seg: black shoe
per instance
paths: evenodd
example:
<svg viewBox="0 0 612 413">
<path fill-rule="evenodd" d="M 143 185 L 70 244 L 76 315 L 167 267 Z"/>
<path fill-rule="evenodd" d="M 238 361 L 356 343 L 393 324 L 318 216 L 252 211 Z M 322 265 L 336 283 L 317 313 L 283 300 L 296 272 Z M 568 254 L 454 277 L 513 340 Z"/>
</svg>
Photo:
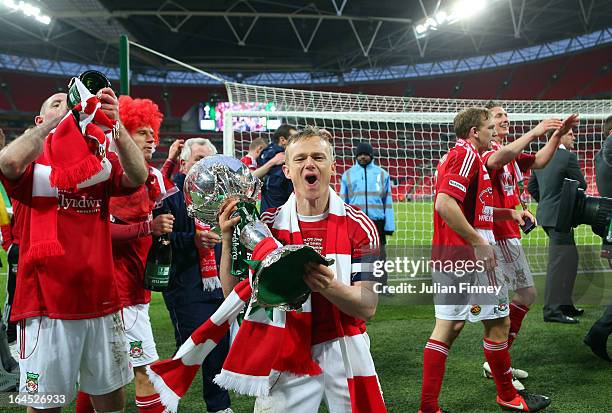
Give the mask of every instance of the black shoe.
<svg viewBox="0 0 612 413">
<path fill-rule="evenodd" d="M 547 322 L 554 322 L 568 324 L 575 324 L 579 323 L 579 320 L 561 313 L 557 313 L 550 316 L 544 316 L 544 321 Z"/>
<path fill-rule="evenodd" d="M 584 314 L 584 310 L 579 308 L 577 308 L 573 305 L 561 305 L 560 308 L 561 312 L 565 315 L 569 317 L 574 317 L 581 316 Z"/>
<path fill-rule="evenodd" d="M 497 395 L 497 403 L 503 408 L 507 410 L 525 412 L 537 412 L 549 406 L 551 402 L 550 398 L 542 395 L 531 394 L 524 390 L 519 390 L 517 396 L 512 401 L 506 402 L 502 400 Z"/>
<path fill-rule="evenodd" d="M 607 352 L 607 344 L 608 336 L 600 333 L 592 329 L 585 337 L 583 341 L 586 345 L 590 347 L 593 353 L 597 356 L 609 362 L 612 362 L 612 360 Z"/>
</svg>

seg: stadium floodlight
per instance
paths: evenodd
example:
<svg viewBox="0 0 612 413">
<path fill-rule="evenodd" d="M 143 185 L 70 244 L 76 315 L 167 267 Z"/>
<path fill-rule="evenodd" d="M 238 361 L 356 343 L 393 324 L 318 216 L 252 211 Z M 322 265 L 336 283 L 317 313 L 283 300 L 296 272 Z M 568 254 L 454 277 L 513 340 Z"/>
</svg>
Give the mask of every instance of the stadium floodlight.
<svg viewBox="0 0 612 413">
<path fill-rule="evenodd" d="M 460 0 L 454 5 L 452 14 L 453 18 L 453 21 L 469 18 L 479 13 L 485 8 L 487 4 L 487 0 Z"/>
<path fill-rule="evenodd" d="M 436 30 L 444 24 L 452 24 L 460 20 L 469 18 L 479 13 L 486 7 L 489 0 L 458 0 L 454 5 L 450 14 L 443 10 L 439 10 L 435 15 L 435 17 L 427 17 L 415 27 L 415 32 L 418 38 L 424 37 L 429 30 Z"/>
<path fill-rule="evenodd" d="M 425 22 L 425 26 L 429 28 L 433 29 L 437 28 L 438 24 L 438 23 L 435 19 L 431 18 L 427 18 Z"/>
<path fill-rule="evenodd" d="M 41 23 L 46 25 L 50 24 L 51 20 L 50 16 L 41 13 L 41 9 L 29 3 L 22 1 L 17 2 L 14 0 L 3 0 L 2 3 L 5 7 L 15 11 L 20 11 L 26 16 L 34 18 L 37 21 Z"/>
<path fill-rule="evenodd" d="M 436 20 L 438 24 L 442 24 L 445 22 L 446 22 L 447 17 L 448 17 L 446 12 L 444 11 L 439 11 L 436 15 L 435 20 Z"/>
<path fill-rule="evenodd" d="M 427 31 L 427 27 L 423 24 L 418 24 L 415 29 L 418 34 L 423 34 Z"/>
</svg>

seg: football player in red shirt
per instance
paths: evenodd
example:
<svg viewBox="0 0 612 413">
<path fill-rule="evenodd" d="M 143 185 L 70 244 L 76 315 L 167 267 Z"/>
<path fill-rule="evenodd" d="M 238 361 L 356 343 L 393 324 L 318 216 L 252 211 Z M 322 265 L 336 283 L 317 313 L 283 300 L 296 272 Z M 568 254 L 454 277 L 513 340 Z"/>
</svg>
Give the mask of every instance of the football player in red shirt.
<svg viewBox="0 0 612 413">
<path fill-rule="evenodd" d="M 434 230 L 432 254 L 433 271 L 432 275 L 433 285 L 440 290 L 434 295 L 436 324 L 424 350 L 422 391 L 420 413 L 441 413 L 438 399 L 444 375 L 446 359 L 452 344 L 463 328 L 467 319 L 472 322 L 482 321 L 484 328 L 483 344 L 485 356 L 491 367 L 497 390 L 497 404 L 510 410 L 531 412 L 541 410 L 550 404 L 550 398 L 530 394 L 523 390 L 517 391 L 513 386 L 508 342 L 509 313 L 506 283 L 496 263 L 496 251 L 493 227 L 493 220 L 511 220 L 523 225 L 525 218 L 534 219 L 528 211 L 493 208 L 491 181 L 480 155 L 490 148 L 495 135 L 495 126 L 490 112 L 485 108 L 469 108 L 459 113 L 454 120 L 454 128 L 457 139 L 456 145 L 441 159 L 436 172 L 436 193 L 434 201 Z M 509 147 L 498 151 L 492 155 L 492 163 L 509 155 L 513 148 Z M 461 291 L 467 282 L 467 287 L 483 287 L 496 293 L 476 294 L 472 291 Z"/>
<path fill-rule="evenodd" d="M 491 163 L 491 156 L 506 143 L 510 129 L 508 115 L 500 103 L 490 101 L 485 105 L 492 113 L 497 135 L 490 151 L 485 152 L 482 157 L 490 175 L 493 191 L 493 206 L 500 208 L 515 208 L 520 205 L 524 210 L 527 206 L 521 197 L 521 187 L 524 173 L 531 169 L 539 169 L 545 167 L 552 158 L 560 142 L 560 139 L 577 120 L 577 115 L 570 116 L 564 122 L 554 119 L 546 119 L 522 136 L 514 140 L 510 145 L 524 149 L 535 139 L 545 135 L 549 131 L 554 131 L 546 145 L 535 154 L 528 154 L 521 151 L 506 164 L 502 159 Z M 520 241 L 521 237 L 519 227 L 514 221 L 495 221 L 493 228 L 495 239 L 502 253 L 498 258 L 498 263 L 505 277 L 511 281 L 511 288 L 515 293 L 510 306 L 510 329 L 508 341 L 508 348 L 512 346 L 530 306 L 535 300 L 537 294 L 528 262 Z M 515 388 L 520 389 L 524 388 L 518 379 L 528 378 L 528 372 L 518 369 L 513 369 Z M 485 362 L 483 366 L 484 377 L 492 377 L 489 364 Z"/>
<path fill-rule="evenodd" d="M 351 402 L 346 372 L 343 361 L 340 338 L 350 330 L 355 337 L 366 337 L 365 321 L 374 315 L 378 301 L 371 270 L 367 264 L 377 257 L 378 237 L 375 225 L 362 211 L 347 204 L 329 187 L 330 179 L 335 170 L 333 150 L 326 131 L 309 126 L 299 134 L 290 138 L 285 151 L 287 163 L 282 167 L 286 176 L 293 181 L 294 192 L 286 203 L 277 208 L 270 208 L 262 214 L 262 221 L 267 224 L 274 236 L 284 244 L 298 232 L 303 243 L 326 255 L 334 253 L 343 258 L 332 269 L 322 265 L 310 265 L 304 280 L 312 292 L 307 306 L 312 312 L 312 330 L 303 332 L 302 339 L 308 341 L 314 360 L 321 366 L 323 374 L 302 377 L 289 374 L 281 374 L 275 378 L 268 397 L 257 397 L 255 411 L 277 411 L 301 413 L 319 412 L 319 405 L 324 397 L 330 412 L 351 412 Z M 229 274 L 232 229 L 239 219 L 228 219 L 236 205 L 236 201 L 229 203 L 219 217 L 223 241 L 223 250 L 220 273 L 224 294 L 228 295 L 239 280 Z M 291 214 L 295 214 L 298 228 L 285 229 L 286 219 Z M 372 365 L 372 378 L 377 392 L 378 387 Z M 309 315 L 308 310 L 298 316 Z M 345 215 L 338 214 L 344 208 Z"/>
<path fill-rule="evenodd" d="M 130 193 L 146 181 L 147 173 L 143 157 L 124 126 L 120 124 L 119 132 L 114 140 L 118 155 L 108 153 L 102 170 L 96 180 L 85 182 L 75 190 L 58 190 L 49 185 L 50 168 L 37 162 L 42 153 L 46 137 L 68 113 L 66 94 L 54 94 L 42 104 L 36 127 L 30 129 L 9 145 L 0 155 L 0 178 L 11 196 L 22 204 L 24 217 L 17 282 L 11 317 L 18 324 L 18 342 L 20 349 L 20 392 L 60 395 L 52 400 L 32 398 L 25 402 L 29 412 L 40 411 L 59 412 L 61 407 L 71 403 L 76 394 L 77 382 L 82 390 L 91 394 L 94 406 L 99 412 L 123 411 L 124 399 L 123 386 L 134 379 L 126 350 L 127 344 L 120 311 L 121 307 L 113 273 L 109 211 L 110 196 Z M 103 112 L 110 118 L 120 122 L 118 101 L 111 88 L 103 88 L 97 94 Z M 34 240 L 50 242 L 61 247 L 53 251 L 36 251 L 51 254 L 40 261 L 29 251 Z M 53 227 L 41 227 L 41 222 L 52 223 Z M 58 208 L 49 208 L 49 199 Z"/>
</svg>

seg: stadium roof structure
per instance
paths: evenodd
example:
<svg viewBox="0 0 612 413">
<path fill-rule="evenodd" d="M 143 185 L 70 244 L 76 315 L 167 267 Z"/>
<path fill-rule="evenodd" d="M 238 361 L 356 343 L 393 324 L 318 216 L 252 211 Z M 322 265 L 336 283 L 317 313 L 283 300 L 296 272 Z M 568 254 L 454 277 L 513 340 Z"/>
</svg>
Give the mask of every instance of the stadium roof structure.
<svg viewBox="0 0 612 413">
<path fill-rule="evenodd" d="M 58 74 L 76 72 L 74 65 L 98 68 L 116 79 L 118 60 L 118 37 L 125 33 L 132 41 L 204 70 L 217 73 L 225 79 L 264 84 L 330 83 L 408 78 L 483 69 L 545 58 L 612 42 L 612 11 L 607 0 L 420 0 L 411 1 L 315 0 L 310 2 L 262 0 L 217 1 L 177 0 L 158 1 L 116 0 L 55 0 L 51 2 L 27 0 L 51 18 L 50 24 L 43 24 L 8 6 L 17 3 L 13 0 L 0 0 L 0 68 Z M 130 51 L 133 76 L 142 81 L 180 83 L 202 83 L 201 77 L 183 70 L 176 64 L 133 46 Z"/>
</svg>

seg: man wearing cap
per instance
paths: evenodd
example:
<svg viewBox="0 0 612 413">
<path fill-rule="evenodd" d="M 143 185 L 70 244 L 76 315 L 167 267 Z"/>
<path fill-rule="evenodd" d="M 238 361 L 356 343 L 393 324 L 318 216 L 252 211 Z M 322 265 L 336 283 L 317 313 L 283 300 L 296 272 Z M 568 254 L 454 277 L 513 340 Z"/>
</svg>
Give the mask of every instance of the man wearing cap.
<svg viewBox="0 0 612 413">
<path fill-rule="evenodd" d="M 374 163 L 374 154 L 372 146 L 364 141 L 357 145 L 355 152 L 356 164 L 342 174 L 340 195 L 346 203 L 359 207 L 375 224 L 378 231 L 380 244 L 380 259 L 385 261 L 386 255 L 385 247 L 386 243 L 386 236 L 391 236 L 395 230 L 393 206 L 391 191 L 391 181 L 388 172 Z"/>
</svg>

